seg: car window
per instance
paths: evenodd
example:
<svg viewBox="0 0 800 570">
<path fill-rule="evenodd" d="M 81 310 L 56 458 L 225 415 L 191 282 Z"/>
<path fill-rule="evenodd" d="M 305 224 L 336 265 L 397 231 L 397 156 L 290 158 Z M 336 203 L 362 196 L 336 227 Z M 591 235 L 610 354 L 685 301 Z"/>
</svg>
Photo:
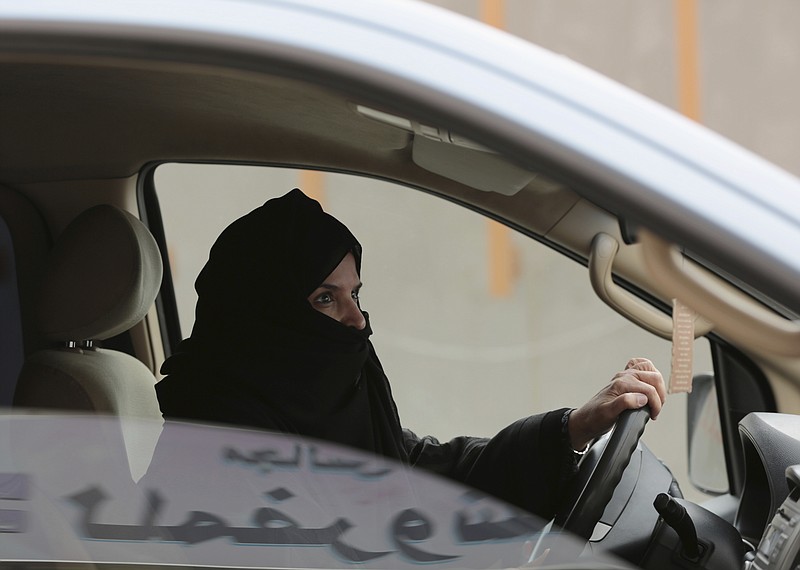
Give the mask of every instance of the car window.
<svg viewBox="0 0 800 570">
<path fill-rule="evenodd" d="M 345 223 L 364 247 L 362 307 L 370 313 L 374 345 L 389 378 L 404 427 L 445 440 L 457 435 L 489 436 L 523 416 L 562 407 L 577 407 L 589 399 L 633 356 L 648 356 L 667 377 L 669 373 L 671 344 L 635 326 L 604 305 L 593 293 L 584 267 L 532 239 L 497 225 L 478 214 L 427 194 L 381 181 L 347 175 L 234 165 L 167 164 L 156 169 L 154 182 L 162 214 L 183 337 L 190 335 L 196 299 L 193 284 L 217 235 L 233 220 L 268 200 L 298 186 L 321 201 L 325 209 Z M 648 425 L 644 440 L 674 471 L 687 497 L 696 492 L 686 477 L 686 395 L 672 395 L 660 418 Z M 701 339 L 695 345 L 694 373 L 712 372 L 709 345 Z M 722 449 L 716 459 L 725 471 Z"/>
</svg>

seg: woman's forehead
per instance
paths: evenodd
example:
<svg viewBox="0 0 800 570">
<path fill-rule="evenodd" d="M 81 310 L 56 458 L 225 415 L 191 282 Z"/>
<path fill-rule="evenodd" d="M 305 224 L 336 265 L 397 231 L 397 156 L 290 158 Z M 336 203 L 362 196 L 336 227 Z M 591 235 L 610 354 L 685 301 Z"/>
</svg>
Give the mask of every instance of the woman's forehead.
<svg viewBox="0 0 800 570">
<path fill-rule="evenodd" d="M 318 287 L 332 288 L 337 287 L 353 289 L 357 288 L 361 286 L 361 282 L 354 255 L 348 252 L 345 256 L 328 276 L 325 277 L 323 281 Z"/>
</svg>

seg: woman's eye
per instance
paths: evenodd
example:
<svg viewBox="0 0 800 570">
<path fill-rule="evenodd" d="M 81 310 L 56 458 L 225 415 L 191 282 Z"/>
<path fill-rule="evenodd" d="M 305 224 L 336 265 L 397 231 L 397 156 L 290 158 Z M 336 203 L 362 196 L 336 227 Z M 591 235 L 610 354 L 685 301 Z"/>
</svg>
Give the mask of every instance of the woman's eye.
<svg viewBox="0 0 800 570">
<path fill-rule="evenodd" d="M 357 291 L 355 291 L 351 293 L 351 297 L 356 301 L 360 300 L 359 299 L 359 292 Z"/>
<path fill-rule="evenodd" d="M 326 293 L 317 297 L 316 302 L 322 304 L 328 304 L 332 302 L 333 300 L 331 295 L 327 293 Z"/>
</svg>

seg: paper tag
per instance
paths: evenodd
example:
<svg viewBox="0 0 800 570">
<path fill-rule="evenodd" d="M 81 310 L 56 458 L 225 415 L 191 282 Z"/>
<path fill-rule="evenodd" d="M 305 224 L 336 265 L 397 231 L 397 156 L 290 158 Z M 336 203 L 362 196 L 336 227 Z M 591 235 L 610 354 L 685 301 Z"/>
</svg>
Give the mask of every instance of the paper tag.
<svg viewBox="0 0 800 570">
<path fill-rule="evenodd" d="M 695 331 L 695 312 L 677 299 L 673 299 L 673 307 L 672 316 L 673 320 L 671 369 L 668 392 L 671 393 L 692 392 L 693 364 L 693 350 Z"/>
</svg>

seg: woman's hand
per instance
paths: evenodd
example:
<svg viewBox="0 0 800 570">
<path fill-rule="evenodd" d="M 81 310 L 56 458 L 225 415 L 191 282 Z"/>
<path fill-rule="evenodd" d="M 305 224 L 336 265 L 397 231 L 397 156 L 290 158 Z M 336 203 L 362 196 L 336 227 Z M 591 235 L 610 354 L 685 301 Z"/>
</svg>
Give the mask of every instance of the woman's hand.
<svg viewBox="0 0 800 570">
<path fill-rule="evenodd" d="M 573 411 L 570 415 L 567 427 L 573 449 L 583 450 L 589 442 L 612 428 L 618 416 L 624 411 L 630 409 L 637 409 L 649 404 L 651 413 L 651 419 L 657 419 L 666 398 L 666 391 L 662 375 L 647 358 L 632 358 L 626 365 L 626 369 L 615 374 L 610 383 L 583 406 Z"/>
</svg>

